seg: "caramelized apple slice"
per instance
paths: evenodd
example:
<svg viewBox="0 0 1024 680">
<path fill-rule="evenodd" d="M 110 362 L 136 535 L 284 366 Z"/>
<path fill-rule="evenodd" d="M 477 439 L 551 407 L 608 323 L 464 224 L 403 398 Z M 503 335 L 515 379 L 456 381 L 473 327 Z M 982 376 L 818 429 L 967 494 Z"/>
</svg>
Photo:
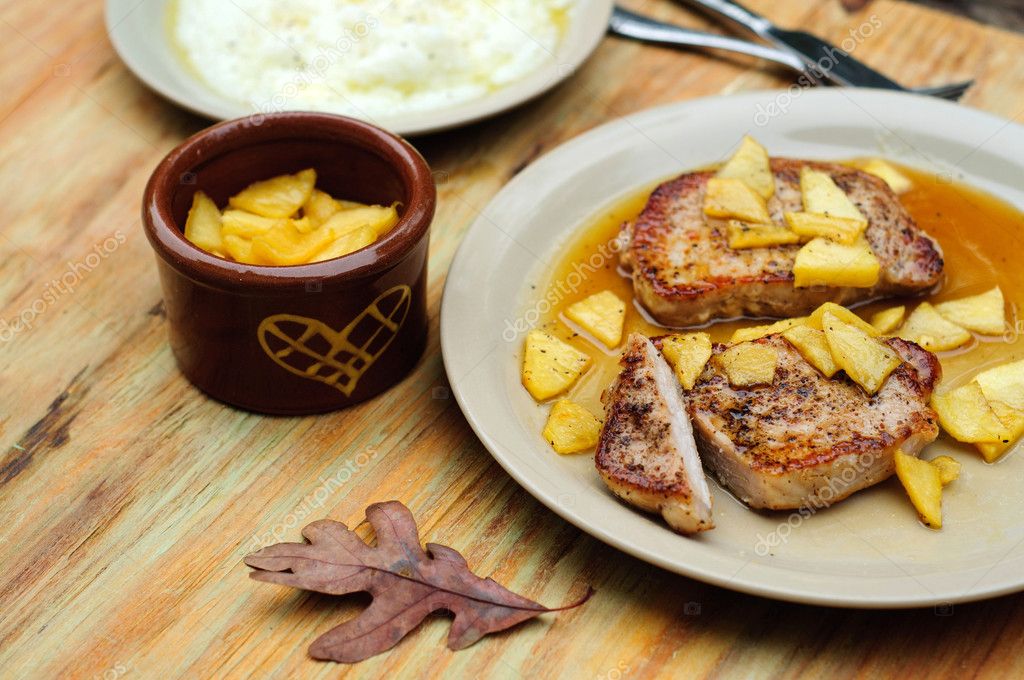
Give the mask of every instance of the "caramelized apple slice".
<svg viewBox="0 0 1024 680">
<path fill-rule="evenodd" d="M 848 377 L 859 385 L 869 394 L 876 394 L 888 377 L 902 362 L 899 356 L 891 349 L 856 326 L 844 322 L 831 313 L 825 312 L 822 323 L 826 339 L 836 364 L 845 371 Z"/>
<path fill-rule="evenodd" d="M 936 411 L 941 427 L 958 441 L 969 443 L 989 443 L 994 444 L 1009 443 L 1012 434 L 996 414 L 985 396 L 979 384 L 976 380 L 955 389 L 933 395 L 931 401 L 932 408 Z"/>
<path fill-rule="evenodd" d="M 597 445 L 602 425 L 601 421 L 584 407 L 568 399 L 560 399 L 553 406 L 542 434 L 556 452 L 560 454 L 572 454 L 592 449 Z"/>
<path fill-rule="evenodd" d="M 724 218 L 732 218 L 755 224 L 770 224 L 771 220 L 764 198 L 739 179 L 713 177 L 708 180 L 705 193 L 703 207 L 705 214 L 713 217 Z"/>
<path fill-rule="evenodd" d="M 923 301 L 912 313 L 897 333 L 899 337 L 916 343 L 932 352 L 951 350 L 970 342 L 972 336 L 969 331 L 949 321 L 939 314 L 931 304 Z"/>
<path fill-rule="evenodd" d="M 283 175 L 251 184 L 245 189 L 228 200 L 232 207 L 269 218 L 288 218 L 294 216 L 309 199 L 316 183 L 316 172 L 312 169 L 307 169 L 293 175 Z"/>
<path fill-rule="evenodd" d="M 898 450 L 895 454 L 895 467 L 897 476 L 905 489 L 922 522 L 930 528 L 939 529 L 942 525 L 942 509 L 941 505 L 942 491 L 942 479 L 940 469 L 928 462 L 906 454 Z"/>
<path fill-rule="evenodd" d="M 862 237 L 852 245 L 846 245 L 823 238 L 816 238 L 808 243 L 797 253 L 793 268 L 795 287 L 821 286 L 867 288 L 874 286 L 878 281 L 880 274 L 880 264 L 865 238 Z"/>
<path fill-rule="evenodd" d="M 738 179 L 742 181 L 766 200 L 774 194 L 775 188 L 774 178 L 770 168 L 769 156 L 766 149 L 750 136 L 746 135 L 735 153 L 722 167 L 717 173 L 717 177 Z"/>
<path fill-rule="evenodd" d="M 733 249 L 743 249 L 795 244 L 800 242 L 800 236 L 792 230 L 784 226 L 772 224 L 753 224 L 737 220 L 730 220 L 727 225 L 728 246 Z"/>
<path fill-rule="evenodd" d="M 786 319 L 770 324 L 737 329 L 730 338 L 729 343 L 734 344 L 751 341 L 769 335 L 783 333 L 788 330 L 806 323 L 808 317 L 798 317 L 796 318 Z"/>
<path fill-rule="evenodd" d="M 769 384 L 773 383 L 778 359 L 777 351 L 772 347 L 751 342 L 745 342 L 729 348 L 714 357 L 715 363 L 722 369 L 731 386 L 738 387 Z"/>
<path fill-rule="evenodd" d="M 800 179 L 804 210 L 809 213 L 813 213 L 833 217 L 846 218 L 867 224 L 867 220 L 842 189 L 837 186 L 831 176 L 826 173 L 804 166 L 801 171 Z"/>
<path fill-rule="evenodd" d="M 889 162 L 878 158 L 873 158 L 857 164 L 857 167 L 862 170 L 878 177 L 885 181 L 895 194 L 901 194 L 910 190 L 913 186 L 913 182 Z"/>
<path fill-rule="evenodd" d="M 663 339 L 661 345 L 661 352 L 674 370 L 676 376 L 685 389 L 692 389 L 703 371 L 713 352 L 711 339 L 708 333 L 698 332 L 694 333 L 672 335 Z"/>
<path fill-rule="evenodd" d="M 801 325 L 790 329 L 783 333 L 783 337 L 795 347 L 805 360 L 821 372 L 825 377 L 830 378 L 840 370 L 833 356 L 823 331 L 814 329 Z"/>
<path fill-rule="evenodd" d="M 186 238 L 200 248 L 216 255 L 223 256 L 225 251 L 222 236 L 222 219 L 221 214 L 215 203 L 203 191 L 197 191 L 193 198 L 193 202 L 186 221 L 184 233 Z"/>
<path fill-rule="evenodd" d="M 1001 290 L 998 286 L 981 294 L 936 304 L 934 308 L 942 317 L 959 326 L 986 335 L 999 335 L 1003 333 L 1006 325 L 1005 314 L 1005 301 Z"/>
<path fill-rule="evenodd" d="M 900 326 L 904 321 L 906 310 L 905 306 L 901 305 L 896 307 L 890 308 L 876 313 L 871 317 L 870 322 L 871 326 L 880 334 L 888 334 Z"/>
<path fill-rule="evenodd" d="M 536 329 L 529 332 L 525 341 L 522 371 L 522 383 L 537 401 L 544 401 L 569 389 L 590 365 L 590 357 L 568 344 L 544 331 Z"/>
</svg>

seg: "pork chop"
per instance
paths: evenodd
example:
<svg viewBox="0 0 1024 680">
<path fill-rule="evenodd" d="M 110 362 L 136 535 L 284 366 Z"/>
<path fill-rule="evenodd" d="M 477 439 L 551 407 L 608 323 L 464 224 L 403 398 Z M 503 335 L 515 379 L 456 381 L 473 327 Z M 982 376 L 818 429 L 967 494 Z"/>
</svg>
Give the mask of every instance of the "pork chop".
<svg viewBox="0 0 1024 680">
<path fill-rule="evenodd" d="M 612 492 L 623 500 L 648 512 L 659 512 L 673 529 L 688 535 L 713 528 L 710 495 L 683 400 L 682 389 L 671 369 L 652 342 L 641 334 L 631 334 L 621 360 L 622 372 L 604 395 L 606 415 L 595 457 L 596 468 Z"/>
<path fill-rule="evenodd" d="M 689 326 L 715 319 L 745 316 L 790 317 L 804 315 L 827 301 L 844 304 L 887 296 L 927 291 L 940 281 L 944 263 L 939 245 L 920 229 L 888 185 L 876 176 L 842 165 L 789 159 L 771 159 L 776 189 L 767 206 L 774 223 L 785 224 L 784 212 L 801 211 L 800 169 L 806 165 L 828 173 L 869 221 L 865 235 L 881 266 L 879 282 L 872 288 L 827 287 L 795 288 L 792 269 L 800 244 L 735 250 L 728 247 L 724 220 L 708 218 L 703 213 L 704 190 L 712 172 L 690 172 L 657 187 L 638 218 L 624 229 L 622 264 L 631 274 L 637 299 L 659 323 L 669 326 Z"/>
<path fill-rule="evenodd" d="M 778 362 L 773 385 L 737 389 L 709 362 L 695 387 L 685 395 L 703 461 L 723 485 L 750 507 L 776 510 L 825 507 L 894 474 L 894 453 L 898 448 L 913 456 L 938 436 L 937 416 L 928 406 L 930 395 L 942 372 L 937 357 L 915 344 L 895 337 L 884 342 L 904 360 L 873 397 L 840 373 L 830 380 L 819 373 L 782 336 L 772 335 L 755 341 L 778 349 Z M 725 350 L 725 345 L 715 345 L 715 354 Z"/>
</svg>

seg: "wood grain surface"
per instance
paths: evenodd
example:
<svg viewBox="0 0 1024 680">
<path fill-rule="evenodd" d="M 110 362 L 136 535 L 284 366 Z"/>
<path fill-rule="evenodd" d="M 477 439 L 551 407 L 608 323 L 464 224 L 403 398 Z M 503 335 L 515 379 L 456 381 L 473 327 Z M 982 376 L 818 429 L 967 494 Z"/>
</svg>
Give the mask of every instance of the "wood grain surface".
<svg viewBox="0 0 1024 680">
<path fill-rule="evenodd" d="M 0 678 L 350 677 L 801 677 L 1024 677 L 1024 595 L 932 611 L 860 612 L 791 605 L 739 594 L 671 574 L 622 554 L 573 528 L 536 502 L 496 465 L 471 432 L 446 386 L 436 324 L 446 269 L 468 225 L 496 191 L 532 159 L 597 124 L 659 103 L 790 84 L 787 76 L 745 59 L 719 59 L 607 39 L 584 68 L 561 87 L 518 110 L 467 128 L 414 140 L 437 171 L 441 205 L 431 239 L 429 300 L 432 323 L 428 352 L 414 373 L 390 393 L 346 412 L 311 418 L 267 418 L 236 411 L 205 398 L 178 373 L 170 352 L 154 259 L 138 222 L 140 195 L 154 164 L 183 138 L 209 124 L 168 104 L 142 86 L 121 64 L 105 36 L 101 1 L 1 0 L 0 19 L 0 425 Z M 351 667 L 311 661 L 305 651 L 312 639 L 364 608 L 368 599 L 315 596 L 249 580 L 241 556 L 277 539 L 298 540 L 300 526 L 323 516 L 357 525 L 367 504 L 389 498 L 407 503 L 420 523 L 423 538 L 460 549 L 476 571 L 549 606 L 568 602 L 593 584 L 598 592 L 585 607 L 532 622 L 454 654 L 443 647 L 449 620 L 434 616 L 391 652 Z M 851 15 L 835 0 L 779 2 L 748 2 L 784 25 L 807 28 L 838 42 L 874 14 L 882 24 L 855 54 L 910 86 L 977 78 L 963 104 L 1020 121 L 1024 115 L 1024 37 L 916 6 L 880 0 Z M 695 27 L 707 25 L 666 0 L 648 0 L 629 7 Z"/>
</svg>

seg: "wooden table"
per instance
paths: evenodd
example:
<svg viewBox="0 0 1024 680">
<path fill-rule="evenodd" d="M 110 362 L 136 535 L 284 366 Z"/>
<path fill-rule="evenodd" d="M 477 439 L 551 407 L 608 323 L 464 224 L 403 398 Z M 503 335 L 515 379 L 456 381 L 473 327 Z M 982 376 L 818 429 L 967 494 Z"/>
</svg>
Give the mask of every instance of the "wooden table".
<svg viewBox="0 0 1024 680">
<path fill-rule="evenodd" d="M 662 571 L 607 547 L 561 520 L 530 497 L 496 465 L 469 429 L 446 385 L 434 322 L 426 355 L 414 373 L 389 394 L 346 412 L 311 418 L 277 419 L 238 412 L 204 398 L 175 369 L 152 255 L 138 222 L 140 196 L 151 169 L 178 141 L 208 124 L 160 100 L 124 69 L 105 37 L 100 1 L 68 0 L 59 4 L 3 0 L 0 18 L 0 186 L 0 319 L 31 318 L 31 326 L 12 333 L 0 324 L 0 544 L 0 677 L 409 677 L 438 673 L 485 677 L 884 676 L 1024 674 L 1024 596 L 932 611 L 856 612 L 791 605 L 729 592 Z M 357 525 L 368 503 L 398 498 L 415 512 L 424 538 L 462 550 L 475 570 L 550 606 L 568 602 L 592 583 L 598 592 L 584 608 L 534 621 L 456 654 L 446 650 L 447 618 L 434 617 L 391 652 L 352 667 L 310 661 L 305 649 L 316 636 L 361 610 L 367 598 L 325 598 L 248 580 L 241 557 L 259 545 L 298 538 L 300 525 L 323 516 Z M 538 155 L 601 122 L 663 102 L 784 85 L 787 77 L 744 61 L 720 60 L 608 39 L 580 73 L 555 91 L 514 112 L 458 131 L 414 140 L 438 172 L 440 201 L 430 256 L 430 315 L 436 320 L 447 266 L 474 216 L 504 183 Z M 846 14 L 835 0 L 749 3 L 786 25 L 807 27 L 837 43 L 874 13 L 882 24 L 855 54 L 911 86 L 977 78 L 963 104 L 1021 120 L 1024 111 L 1024 38 L 915 6 L 879 0 L 859 14 Z M 663 0 L 631 4 L 632 8 L 698 27 L 705 24 Z"/>
</svg>

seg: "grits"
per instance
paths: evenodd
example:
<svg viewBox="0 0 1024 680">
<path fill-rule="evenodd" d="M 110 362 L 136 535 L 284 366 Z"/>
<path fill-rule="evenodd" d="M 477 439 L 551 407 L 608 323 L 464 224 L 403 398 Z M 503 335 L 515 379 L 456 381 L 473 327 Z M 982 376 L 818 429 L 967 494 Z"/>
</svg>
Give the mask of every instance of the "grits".
<svg viewBox="0 0 1024 680">
<path fill-rule="evenodd" d="M 369 119 L 430 111 L 472 101 L 523 78 L 552 57 L 572 12 L 573 0 L 339 0 L 176 0 L 169 4 L 168 27 L 180 57 L 212 90 L 264 113 L 281 110 L 325 110 Z"/>
</svg>

